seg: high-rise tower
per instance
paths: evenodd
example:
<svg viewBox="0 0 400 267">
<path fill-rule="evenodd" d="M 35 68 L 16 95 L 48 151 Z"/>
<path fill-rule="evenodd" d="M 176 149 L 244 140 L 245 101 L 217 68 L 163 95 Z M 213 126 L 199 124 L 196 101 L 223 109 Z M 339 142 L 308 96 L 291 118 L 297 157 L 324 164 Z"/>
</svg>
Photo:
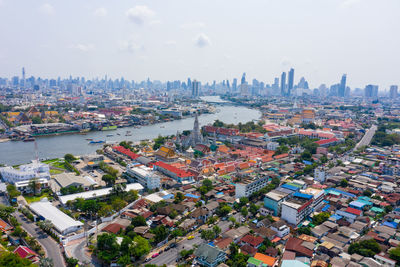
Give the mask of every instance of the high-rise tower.
<svg viewBox="0 0 400 267">
<path fill-rule="evenodd" d="M 291 94 L 292 88 L 293 90 L 294 80 L 294 70 L 295 69 L 291 68 L 288 74 L 288 88 L 287 95 L 290 96 Z"/>
<path fill-rule="evenodd" d="M 286 72 L 282 72 L 281 77 L 281 96 L 285 96 L 286 86 Z"/>
<path fill-rule="evenodd" d="M 345 96 L 346 84 L 346 74 L 342 74 L 344 75 L 342 76 L 338 92 L 338 96 L 340 97 L 344 97 Z"/>
<path fill-rule="evenodd" d="M 25 88 L 26 87 L 26 83 L 25 70 L 23 66 L 22 71 L 22 78 L 21 87 Z"/>
</svg>

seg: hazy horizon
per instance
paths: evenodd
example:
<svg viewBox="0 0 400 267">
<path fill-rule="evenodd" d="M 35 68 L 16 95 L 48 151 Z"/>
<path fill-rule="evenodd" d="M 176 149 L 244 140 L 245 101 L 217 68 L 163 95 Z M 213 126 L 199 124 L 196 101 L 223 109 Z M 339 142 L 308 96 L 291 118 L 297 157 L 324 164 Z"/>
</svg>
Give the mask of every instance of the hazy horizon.
<svg viewBox="0 0 400 267">
<path fill-rule="evenodd" d="M 312 89 L 323 83 L 329 85 L 340 82 L 342 74 L 347 73 L 347 84 L 352 88 L 363 88 L 367 84 L 377 84 L 381 90 L 387 90 L 391 84 L 400 84 L 400 54 L 398 50 L 400 46 L 400 0 L 375 0 L 284 0 L 216 1 L 172 0 L 128 1 L 86 0 L 54 1 L 0 0 L 0 31 L 2 38 L 0 45 L 0 77 L 21 76 L 21 69 L 25 66 L 27 78 L 32 75 L 47 78 L 76 76 L 121 78 L 138 81 L 149 78 L 153 80 L 186 80 L 188 76 L 203 83 L 238 78 L 246 71 L 249 83 L 254 78 L 267 83 L 273 83 L 273 79 L 293 67 L 295 71 L 295 84 L 304 76 Z"/>
</svg>

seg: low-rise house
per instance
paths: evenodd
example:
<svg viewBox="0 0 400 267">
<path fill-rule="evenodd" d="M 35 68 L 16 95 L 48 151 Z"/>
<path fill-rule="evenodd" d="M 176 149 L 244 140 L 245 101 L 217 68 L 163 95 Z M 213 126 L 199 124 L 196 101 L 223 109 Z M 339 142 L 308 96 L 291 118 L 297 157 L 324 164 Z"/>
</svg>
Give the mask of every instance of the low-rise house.
<svg viewBox="0 0 400 267">
<path fill-rule="evenodd" d="M 29 248 L 30 247 L 24 246 L 19 246 L 12 252 L 15 254 L 16 254 L 21 257 L 21 258 L 30 260 L 33 263 L 38 263 L 39 261 L 39 255 Z"/>
<path fill-rule="evenodd" d="M 206 209 L 202 208 L 197 208 L 190 214 L 191 218 L 198 220 L 196 221 L 201 221 L 203 223 L 207 220 L 209 216 L 209 212 Z"/>
<path fill-rule="evenodd" d="M 246 235 L 240 239 L 240 243 L 242 246 L 245 245 L 249 245 L 255 248 L 259 248 L 262 244 L 264 240 L 262 237 L 256 236 L 254 236 L 249 234 L 247 235 Z"/>
<path fill-rule="evenodd" d="M 276 222 L 275 222 L 270 226 L 271 230 L 275 231 L 276 232 L 278 237 L 282 238 L 289 234 L 290 233 L 290 229 L 285 222 L 286 221 L 280 220 Z"/>
<path fill-rule="evenodd" d="M 209 267 L 214 267 L 218 265 L 219 263 L 224 262 L 226 257 L 226 253 L 218 248 L 211 246 L 207 244 L 202 244 L 194 251 L 196 261 L 200 263 L 201 265 Z"/>
<path fill-rule="evenodd" d="M 250 230 L 249 228 L 245 226 L 242 226 L 236 229 L 231 229 L 227 231 L 222 234 L 223 237 L 228 237 L 232 238 L 232 240 L 236 243 L 238 243 L 241 238 L 246 235 L 250 232 Z"/>
</svg>

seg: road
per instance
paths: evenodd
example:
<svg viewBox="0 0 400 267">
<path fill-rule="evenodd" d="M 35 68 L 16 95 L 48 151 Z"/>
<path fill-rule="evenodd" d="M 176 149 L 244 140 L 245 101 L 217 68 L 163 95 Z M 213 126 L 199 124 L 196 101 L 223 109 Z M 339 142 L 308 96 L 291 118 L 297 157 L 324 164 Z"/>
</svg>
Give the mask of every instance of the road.
<svg viewBox="0 0 400 267">
<path fill-rule="evenodd" d="M 184 249 L 187 250 L 194 249 L 194 245 L 199 245 L 206 242 L 200 237 L 200 233 L 196 232 L 194 233 L 188 234 L 183 240 L 179 241 L 177 247 L 164 252 L 157 257 L 153 259 L 147 263 L 145 264 L 152 264 L 159 265 L 159 266 L 164 264 L 169 265 L 176 265 L 176 260 L 179 256 L 179 252 Z M 222 233 L 228 230 L 231 223 L 228 221 L 220 221 L 219 220 L 218 225 L 221 229 Z M 189 240 L 186 238 L 191 235 L 195 236 L 194 237 L 193 239 Z M 149 257 L 150 256 L 155 253 L 150 253 Z"/>
<path fill-rule="evenodd" d="M 160 266 L 164 264 L 169 265 L 176 265 L 176 260 L 179 256 L 179 252 L 183 250 L 187 250 L 194 249 L 194 245 L 199 245 L 206 242 L 202 238 L 201 240 L 200 234 L 198 232 L 191 234 L 195 237 L 189 241 L 186 236 L 182 241 L 178 242 L 177 247 L 164 252 L 157 257 L 153 259 L 147 263 L 145 264 L 154 264 Z"/>
<path fill-rule="evenodd" d="M 52 259 L 55 266 L 66 266 L 59 244 L 44 232 L 36 225 L 28 220 L 25 216 L 18 212 L 13 213 L 14 216 L 25 230 L 31 235 L 36 238 L 36 239 L 42 246 L 46 252 L 46 256 Z"/>
<path fill-rule="evenodd" d="M 370 129 L 368 130 L 360 141 L 355 147 L 355 149 L 359 149 L 357 148 L 364 146 L 368 146 L 370 143 L 377 129 L 377 127 L 376 125 L 372 125 Z"/>
</svg>

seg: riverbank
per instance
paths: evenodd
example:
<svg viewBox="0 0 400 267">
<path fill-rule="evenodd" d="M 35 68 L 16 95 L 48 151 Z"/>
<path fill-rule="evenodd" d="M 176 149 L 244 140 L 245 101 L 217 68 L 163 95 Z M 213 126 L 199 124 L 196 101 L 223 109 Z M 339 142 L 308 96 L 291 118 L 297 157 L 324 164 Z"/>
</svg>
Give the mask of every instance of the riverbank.
<svg viewBox="0 0 400 267">
<path fill-rule="evenodd" d="M 74 134 L 70 135 L 50 136 L 37 138 L 38 158 L 59 158 L 68 153 L 76 155 L 84 155 L 94 153 L 102 144 L 89 145 L 86 139 L 101 140 L 108 142 L 113 142 L 128 141 L 137 142 L 143 140 L 153 139 L 160 135 L 163 136 L 176 134 L 177 131 L 181 132 L 185 130 L 189 130 L 193 129 L 194 118 L 189 118 L 145 126 L 138 128 L 133 127 L 119 128 L 117 130 L 109 131 L 90 132 L 85 135 Z M 204 114 L 199 117 L 200 127 L 212 123 L 217 119 L 227 123 L 237 124 L 259 119 L 262 114 L 257 110 L 239 106 L 224 105 L 219 107 L 215 114 Z M 35 147 L 34 142 L 6 142 L 0 144 L 0 164 L 15 165 L 29 162 L 35 158 Z M 126 131 L 130 131 L 130 136 L 126 136 Z M 112 134 L 114 136 L 106 136 Z M 236 113 L 238 115 L 232 116 Z"/>
</svg>

